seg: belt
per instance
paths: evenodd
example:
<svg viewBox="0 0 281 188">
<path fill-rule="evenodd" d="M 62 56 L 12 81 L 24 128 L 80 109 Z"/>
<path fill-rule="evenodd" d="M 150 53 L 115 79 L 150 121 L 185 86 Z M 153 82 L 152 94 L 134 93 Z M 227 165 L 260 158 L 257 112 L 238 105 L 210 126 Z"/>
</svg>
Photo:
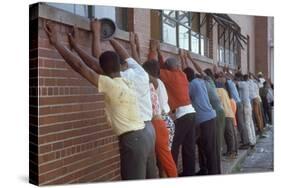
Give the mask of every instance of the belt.
<svg viewBox="0 0 281 188">
<path fill-rule="evenodd" d="M 141 130 L 134 130 L 126 132 L 118 136 L 118 139 L 122 139 L 123 137 L 128 135 L 132 133 L 139 132 L 137 131 L 141 131 L 144 129 L 139 129 Z"/>
</svg>

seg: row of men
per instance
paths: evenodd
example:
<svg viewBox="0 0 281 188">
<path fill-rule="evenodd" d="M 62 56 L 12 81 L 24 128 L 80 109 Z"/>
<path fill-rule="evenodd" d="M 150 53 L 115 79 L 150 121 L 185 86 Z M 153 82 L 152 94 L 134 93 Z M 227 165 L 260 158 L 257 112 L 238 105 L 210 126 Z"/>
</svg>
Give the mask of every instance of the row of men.
<svg viewBox="0 0 281 188">
<path fill-rule="evenodd" d="M 83 77 L 98 88 L 98 92 L 103 92 L 105 96 L 106 112 L 109 123 L 118 137 L 120 150 L 120 162 L 121 176 L 123 180 L 154 178 L 158 177 L 157 172 L 158 167 L 160 177 L 175 177 L 179 176 L 177 168 L 178 158 L 181 145 L 182 163 L 182 176 L 195 176 L 195 149 L 197 144 L 199 153 L 200 167 L 198 174 L 221 174 L 222 143 L 225 139 L 227 147 L 226 155 L 234 157 L 238 151 L 237 125 L 241 136 L 243 147 L 253 147 L 257 141 L 252 116 L 251 99 L 257 121 L 259 131 L 262 132 L 264 128 L 261 118 L 261 108 L 255 81 L 248 81 L 247 75 L 236 74 L 234 78 L 229 71 L 215 73 L 210 69 L 202 70 L 186 51 L 180 49 L 180 61 L 173 57 L 165 59 L 161 53 L 158 41 L 151 40 L 147 62 L 141 63 L 139 39 L 136 34 L 130 33 L 131 57 L 123 46 L 115 39 L 110 39 L 109 42 L 115 51 L 108 51 L 102 52 L 100 37 L 101 24 L 99 20 L 93 18 L 90 25 L 92 36 L 92 55 L 87 54 L 79 45 L 78 30 L 75 26 L 73 32 L 68 34 L 70 51 L 60 40 L 53 23 L 49 21 L 43 25 L 51 43 L 70 66 Z"/>
</svg>

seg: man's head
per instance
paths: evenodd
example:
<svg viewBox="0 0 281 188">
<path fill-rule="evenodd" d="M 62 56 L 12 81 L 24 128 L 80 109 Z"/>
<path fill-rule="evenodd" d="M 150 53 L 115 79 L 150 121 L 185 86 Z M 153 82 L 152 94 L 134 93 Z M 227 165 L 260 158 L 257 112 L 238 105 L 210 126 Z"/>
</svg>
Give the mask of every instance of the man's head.
<svg viewBox="0 0 281 188">
<path fill-rule="evenodd" d="M 190 83 L 194 78 L 195 80 L 195 73 L 193 69 L 189 67 L 188 67 L 184 69 L 184 73 L 185 73 L 188 80 Z"/>
<path fill-rule="evenodd" d="M 239 71 L 237 74 L 236 72 L 234 79 L 237 81 L 241 81 L 242 79 L 242 75 Z"/>
<path fill-rule="evenodd" d="M 155 60 L 149 60 L 147 61 L 143 64 L 143 66 L 144 70 L 150 75 L 156 78 L 159 78 L 160 74 L 160 70 L 159 63 Z"/>
<path fill-rule="evenodd" d="M 120 71 L 120 61 L 119 57 L 115 52 L 111 51 L 107 51 L 103 53 L 102 53 L 100 57 L 99 58 L 100 65 L 105 74 L 105 75 L 110 76 L 115 73 L 119 73 Z"/>
<path fill-rule="evenodd" d="M 209 68 L 208 68 L 204 70 L 205 74 L 214 80 L 215 80 L 215 78 L 211 69 Z"/>
<path fill-rule="evenodd" d="M 246 81 L 250 80 L 249 79 L 249 78 L 248 74 L 244 74 L 243 76 L 243 80 Z"/>
<path fill-rule="evenodd" d="M 262 72 L 258 72 L 258 77 L 261 78 L 263 77 L 263 73 Z"/>
<path fill-rule="evenodd" d="M 167 69 L 172 70 L 177 70 L 179 66 L 179 64 L 177 59 L 173 57 L 169 57 L 165 62 L 165 64 L 167 68 Z"/>
</svg>

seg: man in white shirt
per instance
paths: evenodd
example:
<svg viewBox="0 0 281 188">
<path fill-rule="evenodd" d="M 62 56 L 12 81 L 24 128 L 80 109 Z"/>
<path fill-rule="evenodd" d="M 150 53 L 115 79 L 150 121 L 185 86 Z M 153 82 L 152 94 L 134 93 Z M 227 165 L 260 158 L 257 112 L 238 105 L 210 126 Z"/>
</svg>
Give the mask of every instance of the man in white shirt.
<svg viewBox="0 0 281 188">
<path fill-rule="evenodd" d="M 151 135 L 151 154 L 148 160 L 149 168 L 152 174 L 148 173 L 148 178 L 153 178 L 157 175 L 152 170 L 156 168 L 155 145 L 155 139 L 156 137 L 154 128 L 151 122 L 152 118 L 152 106 L 150 94 L 149 77 L 145 70 L 142 67 L 135 59 L 131 57 L 125 48 L 115 39 L 110 39 L 110 43 L 114 49 L 121 59 L 121 66 L 123 67 L 123 71 L 121 71 L 121 76 L 133 82 L 134 83 L 137 96 L 137 101 L 138 99 L 140 113 L 141 117 L 145 124 L 145 129 L 147 133 Z M 134 44 L 131 41 L 131 48 L 135 48 Z"/>
<path fill-rule="evenodd" d="M 263 74 L 264 73 L 260 72 L 258 74 L 258 82 L 259 88 L 262 88 L 265 81 L 264 76 L 263 78 Z"/>
<path fill-rule="evenodd" d="M 261 108 L 261 100 L 259 94 L 259 88 L 258 83 L 251 75 L 251 80 L 250 78 L 248 82 L 249 84 L 249 93 L 252 107 L 253 111 L 253 115 L 255 119 L 257 128 L 258 129 L 258 133 L 262 135 L 264 126 L 262 113 Z"/>
</svg>

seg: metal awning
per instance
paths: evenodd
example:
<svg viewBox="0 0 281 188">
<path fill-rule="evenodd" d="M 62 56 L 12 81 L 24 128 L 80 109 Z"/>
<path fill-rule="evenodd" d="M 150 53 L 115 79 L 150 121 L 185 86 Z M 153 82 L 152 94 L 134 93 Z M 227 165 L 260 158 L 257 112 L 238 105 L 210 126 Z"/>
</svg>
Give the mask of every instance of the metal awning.
<svg viewBox="0 0 281 188">
<path fill-rule="evenodd" d="M 216 22 L 218 24 L 224 28 L 225 29 L 229 29 L 233 34 L 233 39 L 231 40 L 234 40 L 234 37 L 238 42 L 238 43 L 241 47 L 243 50 L 243 45 L 241 44 L 247 44 L 247 37 L 246 37 L 242 34 L 241 34 L 240 30 L 240 26 L 226 14 L 221 14 L 209 13 L 209 14 Z"/>
</svg>

